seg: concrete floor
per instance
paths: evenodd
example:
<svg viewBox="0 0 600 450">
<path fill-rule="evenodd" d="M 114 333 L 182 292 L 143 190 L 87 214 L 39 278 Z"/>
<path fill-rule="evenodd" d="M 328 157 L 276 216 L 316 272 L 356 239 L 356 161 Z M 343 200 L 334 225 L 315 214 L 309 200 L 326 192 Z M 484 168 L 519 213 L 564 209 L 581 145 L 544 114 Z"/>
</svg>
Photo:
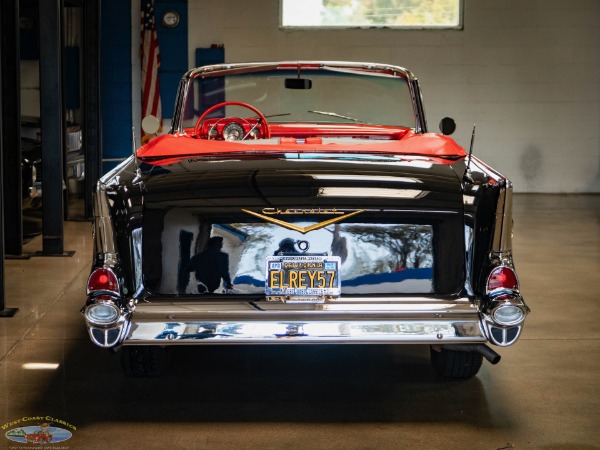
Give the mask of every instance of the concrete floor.
<svg viewBox="0 0 600 450">
<path fill-rule="evenodd" d="M 16 445 L 3 436 L 21 418 L 20 426 L 37 424 L 46 417 L 67 422 L 77 428 L 70 440 L 44 448 L 95 449 L 399 449 L 497 449 L 501 448 L 600 449 L 600 308 L 597 285 L 600 280 L 600 196 L 517 195 L 515 199 L 515 259 L 525 297 L 532 310 L 523 334 L 516 346 L 498 350 L 504 359 L 495 367 L 486 362 L 477 377 L 463 383 L 436 378 L 430 365 L 428 349 L 417 346 L 355 346 L 215 347 L 175 349 L 171 372 L 159 379 L 128 379 L 122 374 L 119 358 L 90 344 L 80 314 L 91 258 L 91 224 L 73 221 L 65 223 L 65 249 L 77 251 L 72 258 L 41 257 L 6 261 L 6 306 L 20 308 L 15 318 L 0 318 L 0 448 L 36 448 Z M 38 237 L 25 247 L 29 254 L 41 248 Z M 27 362 L 56 364 L 42 369 L 28 369 Z"/>
</svg>

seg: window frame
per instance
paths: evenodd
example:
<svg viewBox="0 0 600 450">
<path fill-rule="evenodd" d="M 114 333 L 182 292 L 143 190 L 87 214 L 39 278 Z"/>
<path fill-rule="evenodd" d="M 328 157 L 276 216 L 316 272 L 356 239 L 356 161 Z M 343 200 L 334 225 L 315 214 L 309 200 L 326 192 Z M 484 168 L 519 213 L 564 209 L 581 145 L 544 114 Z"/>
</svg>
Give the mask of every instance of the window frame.
<svg viewBox="0 0 600 450">
<path fill-rule="evenodd" d="M 452 30 L 456 30 L 460 31 L 464 29 L 464 0 L 459 0 L 458 24 L 454 26 L 446 25 L 441 26 L 423 25 L 415 25 L 411 26 L 405 25 L 391 25 L 383 24 L 379 25 L 375 24 L 363 25 L 346 24 L 336 25 L 284 25 L 284 2 L 287 0 L 279 0 L 279 28 L 282 30 L 294 31 L 295 30 L 303 31 L 316 30 L 383 30 L 387 29 L 392 30 L 404 30 L 409 31 L 426 30 L 430 31 L 441 30 L 445 31 Z"/>
</svg>

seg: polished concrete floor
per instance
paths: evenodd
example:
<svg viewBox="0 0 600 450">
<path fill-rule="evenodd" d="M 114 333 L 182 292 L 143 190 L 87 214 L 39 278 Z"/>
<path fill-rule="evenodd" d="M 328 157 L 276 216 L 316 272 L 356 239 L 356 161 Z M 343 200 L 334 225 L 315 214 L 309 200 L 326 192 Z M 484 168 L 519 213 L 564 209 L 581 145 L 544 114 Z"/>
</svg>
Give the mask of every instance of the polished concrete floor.
<svg viewBox="0 0 600 450">
<path fill-rule="evenodd" d="M 0 448 L 19 448 L 3 436 L 6 431 L 16 426 L 36 425 L 51 418 L 77 427 L 70 440 L 44 448 L 95 449 L 359 449 L 600 449 L 600 196 L 517 195 L 515 199 L 515 258 L 524 294 L 532 310 L 522 337 L 515 346 L 499 350 L 504 359 L 495 367 L 485 362 L 478 376 L 465 382 L 447 381 L 434 376 L 427 349 L 417 346 L 356 346 L 214 347 L 175 349 L 172 370 L 160 379 L 129 379 L 122 374 L 118 357 L 90 344 L 79 311 L 84 301 L 84 290 L 91 258 L 91 225 L 85 222 L 66 222 L 65 250 L 75 250 L 74 257 L 43 257 L 5 261 L 6 306 L 20 308 L 15 318 L 0 318 Z M 24 249 L 30 254 L 41 248 L 41 239 L 36 238 Z"/>
</svg>

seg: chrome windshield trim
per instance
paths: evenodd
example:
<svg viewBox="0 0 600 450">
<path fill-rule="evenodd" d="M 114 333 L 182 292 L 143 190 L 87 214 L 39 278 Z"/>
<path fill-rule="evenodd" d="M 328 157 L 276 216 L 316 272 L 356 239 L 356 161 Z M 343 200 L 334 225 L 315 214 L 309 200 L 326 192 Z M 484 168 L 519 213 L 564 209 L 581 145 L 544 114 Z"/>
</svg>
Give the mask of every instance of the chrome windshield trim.
<svg viewBox="0 0 600 450">
<path fill-rule="evenodd" d="M 254 63 L 226 63 L 213 65 L 209 65 L 191 69 L 185 74 L 183 78 L 191 79 L 203 75 L 218 76 L 234 74 L 242 72 L 257 72 L 281 69 L 285 69 L 297 67 L 307 69 L 336 70 L 343 69 L 351 71 L 369 71 L 392 72 L 408 79 L 414 78 L 413 74 L 405 68 L 398 66 L 378 63 L 362 62 L 326 61 L 320 61 L 302 60 L 300 61 L 286 61 Z"/>
<path fill-rule="evenodd" d="M 170 133 L 174 134 L 183 132 L 183 110 L 186 103 L 190 85 L 196 77 L 209 77 L 233 75 L 242 73 L 259 72 L 297 67 L 299 69 L 329 71 L 344 71 L 360 73 L 366 76 L 376 76 L 377 72 L 391 72 L 392 76 L 400 77 L 407 81 L 413 105 L 413 112 L 415 116 L 415 133 L 426 133 L 427 128 L 422 101 L 422 97 L 418 83 L 413 73 L 403 67 L 385 64 L 365 62 L 323 61 L 282 61 L 280 62 L 242 63 L 209 65 L 191 69 L 185 73 L 179 83 Z"/>
</svg>

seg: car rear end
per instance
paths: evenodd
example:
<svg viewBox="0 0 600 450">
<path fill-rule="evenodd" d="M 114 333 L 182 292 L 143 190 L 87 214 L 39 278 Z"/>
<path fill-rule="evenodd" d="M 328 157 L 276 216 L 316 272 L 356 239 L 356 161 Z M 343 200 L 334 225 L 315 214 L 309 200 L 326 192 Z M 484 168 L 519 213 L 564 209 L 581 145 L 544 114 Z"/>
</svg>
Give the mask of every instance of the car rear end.
<svg viewBox="0 0 600 450">
<path fill-rule="evenodd" d="M 152 167 L 136 187 L 108 186 L 97 194 L 97 260 L 88 285 L 89 300 L 85 313 L 92 340 L 101 347 L 125 346 L 135 352 L 153 352 L 150 347 L 208 344 L 377 343 L 431 344 L 437 353 L 452 351 L 461 356 L 474 354 L 481 364 L 481 354 L 497 362 L 497 356 L 482 344 L 488 342 L 499 317 L 516 320 L 506 308 L 510 292 L 518 292 L 518 286 L 496 286 L 506 278 L 513 281 L 507 265 L 490 266 L 484 294 L 478 295 L 480 274 L 473 267 L 482 243 L 472 241 L 476 226 L 493 229 L 497 216 L 485 217 L 483 211 L 465 209 L 465 196 L 456 168 L 449 162 L 381 156 L 281 156 L 269 157 L 179 159 Z M 511 333 L 500 325 L 501 334 Z"/>
</svg>

